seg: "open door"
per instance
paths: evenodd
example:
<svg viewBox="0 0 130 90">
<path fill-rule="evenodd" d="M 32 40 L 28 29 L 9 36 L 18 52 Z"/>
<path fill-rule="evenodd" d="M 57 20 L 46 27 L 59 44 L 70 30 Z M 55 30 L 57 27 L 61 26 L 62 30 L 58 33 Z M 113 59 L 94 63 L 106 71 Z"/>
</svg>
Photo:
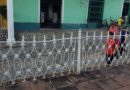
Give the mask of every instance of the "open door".
<svg viewBox="0 0 130 90">
<path fill-rule="evenodd" d="M 122 15 L 123 17 L 128 16 L 127 21 L 128 24 L 130 24 L 130 3 L 126 3 L 128 2 L 124 3 Z"/>
<path fill-rule="evenodd" d="M 60 28 L 61 24 L 61 12 L 62 4 L 62 0 L 41 0 L 41 7 L 40 11 L 42 12 L 40 14 L 41 18 L 40 16 L 41 25 L 40 23 L 41 28 Z"/>
</svg>

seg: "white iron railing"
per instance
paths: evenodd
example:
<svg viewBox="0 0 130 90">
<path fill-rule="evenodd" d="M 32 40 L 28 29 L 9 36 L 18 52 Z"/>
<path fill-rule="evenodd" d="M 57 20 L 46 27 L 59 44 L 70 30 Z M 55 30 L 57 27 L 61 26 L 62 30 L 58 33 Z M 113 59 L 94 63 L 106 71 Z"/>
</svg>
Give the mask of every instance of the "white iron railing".
<svg viewBox="0 0 130 90">
<path fill-rule="evenodd" d="M 105 43 L 107 39 L 108 35 L 103 35 L 102 31 L 99 36 L 94 33 L 91 37 L 87 31 L 85 36 L 82 36 L 82 33 L 80 29 L 77 36 L 74 36 L 71 32 L 71 36 L 66 38 L 64 34 L 63 33 L 61 39 L 56 39 L 56 37 L 54 34 L 52 40 L 47 40 L 45 34 L 44 36 L 44 40 L 42 41 L 36 41 L 35 35 L 33 38 L 33 41 L 25 41 L 24 36 L 22 36 L 22 41 L 16 41 L 16 44 L 9 44 L 9 46 L 6 46 L 6 42 L 1 41 L 0 44 L 0 79 L 1 85 L 5 82 L 11 81 L 14 85 L 15 81 L 20 80 L 26 81 L 27 78 L 33 78 L 33 80 L 35 80 L 39 77 L 45 78 L 58 76 L 59 75 L 63 76 L 62 75 L 74 73 L 79 74 L 83 71 L 87 71 L 92 70 L 99 69 L 107 66 L 105 51 Z M 115 57 L 112 63 L 111 66 L 116 65 L 122 64 L 130 62 L 130 39 L 129 36 L 126 45 L 125 50 L 122 56 L 118 56 L 120 57 L 117 59 Z M 118 37 L 121 38 L 120 34 Z"/>
</svg>

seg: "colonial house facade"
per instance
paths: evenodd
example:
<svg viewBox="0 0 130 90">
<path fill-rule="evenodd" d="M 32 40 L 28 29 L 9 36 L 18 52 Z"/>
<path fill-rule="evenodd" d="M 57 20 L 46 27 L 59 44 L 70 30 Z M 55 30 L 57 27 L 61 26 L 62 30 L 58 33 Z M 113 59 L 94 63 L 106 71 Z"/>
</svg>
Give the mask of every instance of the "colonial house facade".
<svg viewBox="0 0 130 90">
<path fill-rule="evenodd" d="M 72 29 L 83 28 L 96 27 L 97 23 L 106 19 L 110 19 L 110 17 L 115 20 L 122 16 L 126 16 L 130 17 L 130 4 L 129 0 L 0 0 L 0 6 L 5 5 L 7 5 L 7 14 L 8 30 L 11 33 L 15 31 L 39 31 L 41 27 L 42 28 L 53 28 Z M 130 20 L 128 20 L 128 24 L 130 24 Z"/>
</svg>

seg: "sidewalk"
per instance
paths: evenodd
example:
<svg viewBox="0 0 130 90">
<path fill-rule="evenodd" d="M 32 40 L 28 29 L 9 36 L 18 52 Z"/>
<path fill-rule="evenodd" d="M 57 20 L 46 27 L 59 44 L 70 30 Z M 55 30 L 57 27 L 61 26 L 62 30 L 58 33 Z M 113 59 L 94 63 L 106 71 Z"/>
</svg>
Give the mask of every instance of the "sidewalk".
<svg viewBox="0 0 130 90">
<path fill-rule="evenodd" d="M 62 34 L 64 33 L 66 38 L 67 37 L 70 37 L 72 32 L 74 37 L 78 35 L 78 31 L 80 30 L 76 29 L 72 30 L 67 29 L 69 30 L 55 29 L 41 29 L 40 31 L 36 32 L 17 32 L 18 36 L 17 34 L 18 38 L 18 40 L 21 40 L 22 39 L 22 35 L 26 36 L 25 37 L 25 40 L 28 41 L 33 40 L 33 36 L 35 35 L 36 36 L 36 40 L 39 40 L 37 41 L 41 40 L 42 41 L 44 37 L 45 34 L 46 36 L 46 38 L 49 39 L 53 39 L 53 35 L 55 34 L 57 39 L 58 38 L 62 38 Z M 101 35 L 101 32 L 103 32 L 103 35 L 107 36 L 107 30 L 105 29 L 82 29 L 81 32 L 82 32 L 82 36 L 85 36 L 88 31 L 88 35 L 91 36 L 93 36 L 95 31 L 96 36 L 97 35 Z"/>
<path fill-rule="evenodd" d="M 130 90 L 130 64 L 123 64 L 125 65 L 114 67 L 107 67 L 107 68 L 94 71 L 85 72 L 79 75 L 71 75 L 63 77 L 56 78 L 52 78 L 47 80 L 40 80 L 36 82 L 31 81 L 27 81 L 23 83 L 22 83 L 12 86 L 1 87 L 0 90 Z"/>
</svg>

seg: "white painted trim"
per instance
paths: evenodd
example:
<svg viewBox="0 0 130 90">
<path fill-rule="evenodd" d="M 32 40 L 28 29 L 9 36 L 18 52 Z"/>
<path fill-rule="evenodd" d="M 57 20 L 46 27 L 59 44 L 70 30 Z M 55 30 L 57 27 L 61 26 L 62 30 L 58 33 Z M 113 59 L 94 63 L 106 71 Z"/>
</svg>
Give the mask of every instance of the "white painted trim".
<svg viewBox="0 0 130 90">
<path fill-rule="evenodd" d="M 14 33 L 14 21 L 13 8 L 13 0 L 7 0 L 7 17 L 8 31 L 8 35 L 7 44 L 9 44 L 13 42 L 15 42 Z"/>
<path fill-rule="evenodd" d="M 38 0 L 38 21 L 40 24 L 40 15 L 41 7 L 40 9 L 41 5 L 41 0 Z"/>
<path fill-rule="evenodd" d="M 125 2 L 125 0 L 122 0 L 122 2 L 121 13 L 120 18 L 122 16 L 124 4 Z"/>
<path fill-rule="evenodd" d="M 86 23 L 88 23 L 88 18 L 89 6 L 89 0 L 87 0 L 87 12 L 86 19 Z"/>
<path fill-rule="evenodd" d="M 61 23 L 65 22 L 64 21 L 64 0 L 62 0 L 62 2 L 61 9 L 62 7 L 61 12 Z"/>
</svg>

